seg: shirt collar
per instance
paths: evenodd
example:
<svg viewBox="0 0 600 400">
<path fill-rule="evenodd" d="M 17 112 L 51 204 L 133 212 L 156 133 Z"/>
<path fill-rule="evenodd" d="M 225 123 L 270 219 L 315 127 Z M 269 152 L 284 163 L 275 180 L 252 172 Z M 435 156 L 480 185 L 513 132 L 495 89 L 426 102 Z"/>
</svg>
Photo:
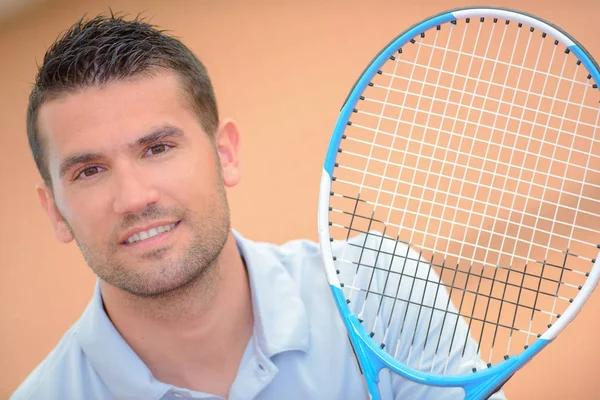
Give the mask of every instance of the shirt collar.
<svg viewBox="0 0 600 400">
<path fill-rule="evenodd" d="M 244 239 L 240 234 L 234 231 L 234 236 L 240 253 L 245 261 L 250 283 L 254 316 L 254 336 L 261 351 L 269 358 L 281 352 L 296 350 L 307 352 L 309 343 L 309 326 L 305 308 L 296 285 L 287 271 L 273 246 Z M 98 280 L 92 299 L 77 324 L 76 330 L 78 342 L 86 356 L 109 390 L 117 399 L 159 399 L 173 387 L 156 380 L 149 369 L 119 334 L 104 310 L 99 282 Z"/>
</svg>

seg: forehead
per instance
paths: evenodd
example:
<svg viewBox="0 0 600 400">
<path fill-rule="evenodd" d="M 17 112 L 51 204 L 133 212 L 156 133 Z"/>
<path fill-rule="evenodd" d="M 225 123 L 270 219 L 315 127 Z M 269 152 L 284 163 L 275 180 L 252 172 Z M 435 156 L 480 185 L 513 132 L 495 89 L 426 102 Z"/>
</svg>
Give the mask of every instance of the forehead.
<svg viewBox="0 0 600 400">
<path fill-rule="evenodd" d="M 100 148 L 129 142 L 157 125 L 168 123 L 176 126 L 195 118 L 186 94 L 175 73 L 166 72 L 146 77 L 116 81 L 105 85 L 86 88 L 60 96 L 43 104 L 38 115 L 38 125 L 49 161 L 70 152 L 87 150 L 92 151 Z"/>
</svg>

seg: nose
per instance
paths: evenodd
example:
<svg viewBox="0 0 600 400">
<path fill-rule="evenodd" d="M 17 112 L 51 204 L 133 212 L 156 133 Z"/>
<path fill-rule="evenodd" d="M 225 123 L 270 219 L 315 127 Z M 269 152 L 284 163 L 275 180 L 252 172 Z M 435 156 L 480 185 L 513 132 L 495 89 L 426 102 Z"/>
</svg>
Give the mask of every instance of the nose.
<svg viewBox="0 0 600 400">
<path fill-rule="evenodd" d="M 149 205 L 156 203 L 159 199 L 159 192 L 153 184 L 151 177 L 135 166 L 129 166 L 120 168 L 114 172 L 116 182 L 115 186 L 113 206 L 114 211 L 118 214 L 124 214 L 137 213 L 143 210 Z"/>
</svg>

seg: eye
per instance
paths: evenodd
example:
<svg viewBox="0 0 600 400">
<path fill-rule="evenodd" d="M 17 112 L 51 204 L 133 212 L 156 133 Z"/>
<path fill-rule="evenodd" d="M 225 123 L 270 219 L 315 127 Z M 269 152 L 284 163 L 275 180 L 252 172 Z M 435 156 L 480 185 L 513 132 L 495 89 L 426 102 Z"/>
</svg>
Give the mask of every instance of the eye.
<svg viewBox="0 0 600 400">
<path fill-rule="evenodd" d="M 77 178 L 85 178 L 90 177 L 97 174 L 100 170 L 99 167 L 93 166 L 92 167 L 88 167 L 83 170 L 78 174 Z"/>
<path fill-rule="evenodd" d="M 144 155 L 147 156 L 158 155 L 166 152 L 170 150 L 171 146 L 164 144 L 160 143 L 162 144 L 156 144 L 149 148 L 148 149 Z"/>
</svg>

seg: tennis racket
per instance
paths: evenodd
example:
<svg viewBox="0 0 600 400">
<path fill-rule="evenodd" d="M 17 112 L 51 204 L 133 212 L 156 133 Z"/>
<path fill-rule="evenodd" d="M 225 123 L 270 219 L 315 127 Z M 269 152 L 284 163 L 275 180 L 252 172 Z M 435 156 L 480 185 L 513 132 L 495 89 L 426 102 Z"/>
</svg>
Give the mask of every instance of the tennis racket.
<svg viewBox="0 0 600 400">
<path fill-rule="evenodd" d="M 547 345 L 572 321 L 592 292 L 599 279 L 600 207 L 600 146 L 597 136 L 600 113 L 599 71 L 597 64 L 581 45 L 561 29 L 534 16 L 503 8 L 462 8 L 435 16 L 415 25 L 388 44 L 365 69 L 345 101 L 331 139 L 322 174 L 319 207 L 319 235 L 326 275 L 372 399 L 381 399 L 378 384 L 381 370 L 393 378 L 420 383 L 425 398 L 429 388 L 442 388 L 434 398 L 485 399 L 494 393 L 520 368 Z"/>
</svg>

